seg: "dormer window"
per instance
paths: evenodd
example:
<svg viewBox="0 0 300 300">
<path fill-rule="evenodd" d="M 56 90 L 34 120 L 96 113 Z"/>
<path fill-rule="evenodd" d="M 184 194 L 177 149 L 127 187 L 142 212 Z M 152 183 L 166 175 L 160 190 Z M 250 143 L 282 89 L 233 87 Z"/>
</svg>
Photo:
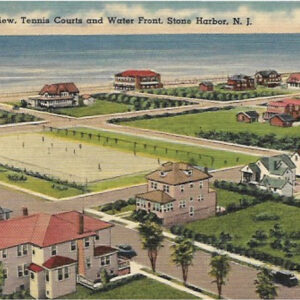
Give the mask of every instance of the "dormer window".
<svg viewBox="0 0 300 300">
<path fill-rule="evenodd" d="M 166 172 L 162 171 L 160 173 L 161 178 L 162 177 L 166 176 Z"/>
<path fill-rule="evenodd" d="M 191 176 L 192 174 L 192 170 L 188 170 L 187 173 L 188 176 Z"/>
</svg>

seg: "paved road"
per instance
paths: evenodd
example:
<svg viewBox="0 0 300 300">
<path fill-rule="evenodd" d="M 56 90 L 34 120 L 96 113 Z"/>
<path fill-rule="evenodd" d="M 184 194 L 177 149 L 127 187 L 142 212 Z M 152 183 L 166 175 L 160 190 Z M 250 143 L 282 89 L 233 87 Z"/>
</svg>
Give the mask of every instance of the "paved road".
<svg viewBox="0 0 300 300">
<path fill-rule="evenodd" d="M 250 267 L 232 262 L 231 265 L 231 271 L 228 280 L 224 289 L 224 295 L 226 298 L 237 299 L 249 299 L 258 298 L 255 293 L 254 280 L 256 277 L 257 271 Z M 210 255 L 202 251 L 198 251 L 195 256 L 193 265 L 190 269 L 188 282 L 210 291 L 217 292 L 215 285 L 211 282 L 212 278 L 208 276 L 209 269 Z M 122 243 L 129 243 L 137 250 L 138 255 L 135 259 L 137 262 L 150 267 L 148 256 L 146 251 L 141 248 L 141 244 L 138 232 L 118 225 L 116 225 L 112 231 L 112 244 L 115 245 Z M 157 263 L 157 270 L 160 272 L 166 273 L 174 277 L 181 279 L 181 270 L 172 263 L 170 259 L 170 248 L 171 242 L 167 240 L 164 243 L 164 247 L 160 250 Z M 285 299 L 299 299 L 300 291 L 300 287 L 287 288 L 280 285 L 278 292 L 278 298 Z"/>
</svg>

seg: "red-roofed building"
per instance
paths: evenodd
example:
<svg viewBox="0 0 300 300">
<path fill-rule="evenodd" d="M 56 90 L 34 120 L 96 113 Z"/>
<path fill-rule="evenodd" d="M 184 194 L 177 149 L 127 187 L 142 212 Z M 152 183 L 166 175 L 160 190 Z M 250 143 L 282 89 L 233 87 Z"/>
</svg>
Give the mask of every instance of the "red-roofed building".
<svg viewBox="0 0 300 300">
<path fill-rule="evenodd" d="M 117 254 L 118 250 L 110 246 L 112 224 L 82 214 L 76 211 L 49 215 L 44 213 L 29 215 L 2 221 L 0 228 L 0 260 L 3 266 L 5 279 L 3 289 L 3 294 L 11 294 L 21 289 L 29 289 L 32 297 L 37 298 L 57 298 L 76 291 L 76 284 L 84 281 L 92 285 L 96 281 L 101 281 L 101 270 L 106 269 L 109 275 L 117 275 L 131 272 L 129 265 L 123 262 L 121 267 Z"/>
<path fill-rule="evenodd" d="M 289 88 L 300 88 L 300 73 L 292 73 L 287 80 L 288 89 Z"/>
<path fill-rule="evenodd" d="M 267 110 L 263 115 L 264 120 L 269 120 L 276 115 L 280 114 L 284 114 L 289 115 L 294 119 L 296 120 L 300 118 L 300 99 L 287 98 L 279 101 L 272 101 L 268 103 Z"/>
<path fill-rule="evenodd" d="M 161 82 L 161 78 L 160 74 L 150 70 L 126 70 L 126 71 L 116 74 L 115 75 L 114 88 L 117 90 L 133 90 L 146 89 L 161 88 L 164 86 Z"/>
<path fill-rule="evenodd" d="M 79 90 L 73 82 L 68 82 L 66 83 L 46 84 L 40 91 L 38 96 L 30 97 L 27 101 L 28 105 L 32 107 L 40 107 L 51 108 L 68 107 L 77 106 L 79 102 Z"/>
</svg>

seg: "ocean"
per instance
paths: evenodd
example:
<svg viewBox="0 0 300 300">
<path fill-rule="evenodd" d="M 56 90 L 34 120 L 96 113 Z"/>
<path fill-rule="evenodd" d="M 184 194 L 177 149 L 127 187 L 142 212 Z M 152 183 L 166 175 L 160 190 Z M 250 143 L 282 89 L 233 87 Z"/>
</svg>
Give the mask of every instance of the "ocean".
<svg viewBox="0 0 300 300">
<path fill-rule="evenodd" d="M 161 73 L 163 80 L 202 78 L 206 76 L 218 75 L 225 76 L 236 73 L 253 74 L 256 70 L 273 68 L 281 72 L 300 71 L 300 62 L 299 58 L 300 46 L 300 34 L 252 34 L 248 35 L 228 34 L 189 34 L 184 35 L 142 35 L 54 36 L 0 36 L 0 91 L 27 91 L 39 88 L 46 83 L 52 83 L 64 81 L 73 81 L 79 85 L 91 85 L 98 86 L 112 82 L 114 74 L 126 69 L 152 69 Z"/>
</svg>

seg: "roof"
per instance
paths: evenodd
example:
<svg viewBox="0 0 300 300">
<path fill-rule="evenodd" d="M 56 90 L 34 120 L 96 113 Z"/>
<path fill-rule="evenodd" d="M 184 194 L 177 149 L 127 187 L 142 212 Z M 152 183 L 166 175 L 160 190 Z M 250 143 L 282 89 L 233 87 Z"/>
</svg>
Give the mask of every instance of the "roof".
<svg viewBox="0 0 300 300">
<path fill-rule="evenodd" d="M 77 261 L 72 259 L 68 257 L 60 256 L 53 256 L 45 262 L 43 264 L 44 267 L 48 269 L 52 269 L 67 265 L 69 265 L 77 262 Z"/>
<path fill-rule="evenodd" d="M 33 263 L 31 263 L 28 268 L 29 270 L 34 272 L 36 273 L 40 272 L 44 270 L 45 269 L 40 266 Z"/>
<path fill-rule="evenodd" d="M 259 114 L 255 111 L 247 111 L 243 112 L 244 111 L 237 113 L 239 114 L 241 113 L 246 115 L 250 118 L 258 118 L 259 116 Z"/>
<path fill-rule="evenodd" d="M 300 73 L 293 73 L 291 74 L 290 75 L 288 79 L 287 78 L 287 83 L 300 82 Z"/>
<path fill-rule="evenodd" d="M 268 70 L 257 71 L 256 74 L 259 74 L 263 76 L 264 77 L 268 77 L 272 74 L 281 75 L 275 70 L 270 70 L 272 69 Z"/>
<path fill-rule="evenodd" d="M 89 94 L 86 94 L 82 95 L 83 100 L 84 99 L 88 99 L 93 97 Z"/>
<path fill-rule="evenodd" d="M 94 235 L 97 235 L 96 231 L 112 227 L 113 225 L 109 223 L 84 215 L 84 234 L 78 234 L 80 213 L 76 211 L 67 212 L 51 215 L 42 213 L 1 221 L 0 232 L 0 249 L 7 248 L 22 244 L 30 243 L 40 247 L 44 247 Z"/>
<path fill-rule="evenodd" d="M 279 188 L 280 189 L 284 187 L 288 182 L 286 179 L 283 179 L 275 178 L 265 175 L 262 180 L 261 183 L 261 185 L 263 185 L 267 187 L 275 188 Z"/>
<path fill-rule="evenodd" d="M 163 191 L 159 190 L 154 190 L 152 191 L 136 195 L 137 198 L 141 198 L 148 201 L 155 202 L 159 203 L 164 204 L 175 201 L 176 200 Z"/>
<path fill-rule="evenodd" d="M 270 106 L 275 106 L 284 107 L 290 105 L 300 105 L 300 99 L 294 98 L 285 98 L 285 99 L 278 101 L 273 101 L 268 104 Z"/>
<path fill-rule="evenodd" d="M 243 74 L 236 74 L 229 77 L 230 80 L 239 81 L 248 79 L 252 78 L 250 76 Z"/>
<path fill-rule="evenodd" d="M 12 210 L 6 208 L 0 207 L 0 214 L 3 214 L 12 212 Z"/>
<path fill-rule="evenodd" d="M 210 81 L 202 81 L 200 84 L 200 85 L 213 86 L 213 83 Z"/>
<path fill-rule="evenodd" d="M 120 73 L 116 74 L 116 76 L 131 77 L 143 77 L 156 76 L 160 74 L 150 70 L 127 70 Z"/>
<path fill-rule="evenodd" d="M 260 175 L 260 171 L 261 172 L 259 168 L 256 164 L 257 163 L 251 163 L 247 166 L 255 173 L 259 173 Z"/>
<path fill-rule="evenodd" d="M 117 249 L 109 246 L 105 246 L 103 245 L 101 246 L 95 247 L 94 250 L 94 256 L 101 256 L 112 253 L 119 251 Z"/>
<path fill-rule="evenodd" d="M 65 83 L 58 83 L 47 85 L 48 84 L 44 85 L 44 86 L 39 93 L 41 95 L 47 93 L 51 95 L 58 95 L 63 92 L 75 93 L 79 93 L 79 91 L 75 84 L 72 82 L 67 82 Z"/>
<path fill-rule="evenodd" d="M 295 165 L 288 155 L 284 154 L 279 155 L 270 157 L 262 157 L 260 160 L 265 167 L 271 174 L 280 176 L 284 174 L 287 170 L 288 169 L 295 169 L 296 167 Z"/>
<path fill-rule="evenodd" d="M 164 183 L 172 185 L 184 184 L 185 183 L 202 180 L 210 178 L 212 176 L 188 164 L 184 163 L 178 163 L 168 162 L 163 164 L 160 168 L 146 176 L 147 179 Z"/>
<path fill-rule="evenodd" d="M 272 119 L 276 117 L 280 118 L 283 122 L 293 122 L 294 120 L 294 119 L 291 115 L 285 114 L 278 114 L 273 116 L 269 119 Z"/>
</svg>

